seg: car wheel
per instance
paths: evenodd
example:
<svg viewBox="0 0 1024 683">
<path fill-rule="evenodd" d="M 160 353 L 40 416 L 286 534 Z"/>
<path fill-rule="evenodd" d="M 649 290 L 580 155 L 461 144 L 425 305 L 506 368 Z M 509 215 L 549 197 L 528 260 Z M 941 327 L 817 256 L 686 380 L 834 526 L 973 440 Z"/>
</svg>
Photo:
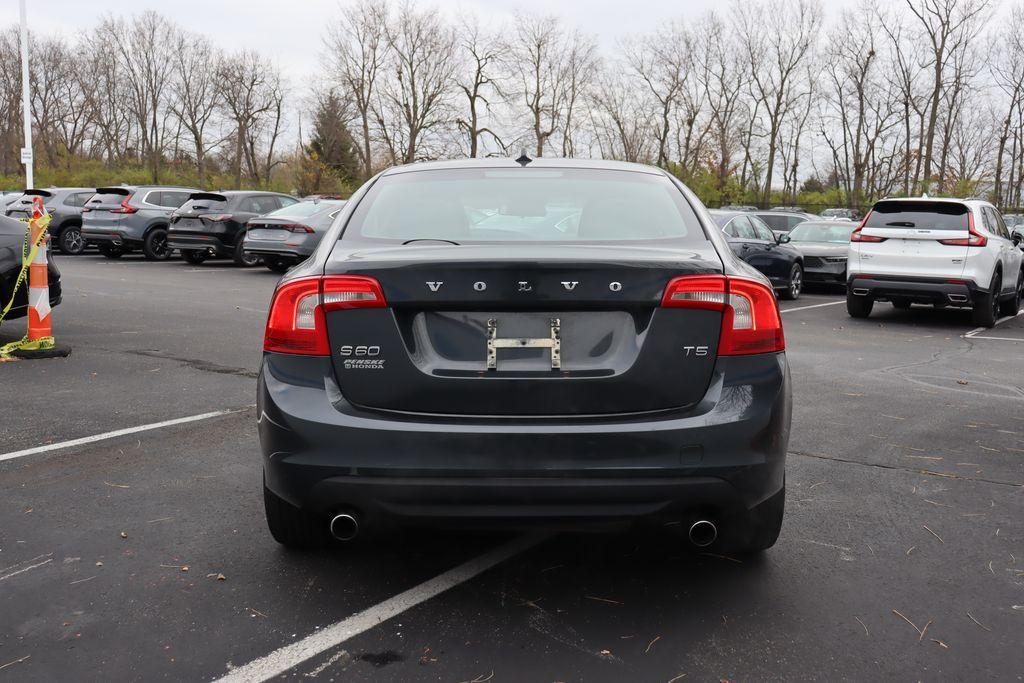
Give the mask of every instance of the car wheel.
<svg viewBox="0 0 1024 683">
<path fill-rule="evenodd" d="M 998 317 L 1000 307 L 998 299 L 998 294 L 1001 288 L 1001 278 L 999 273 L 996 273 L 993 278 L 992 285 L 989 291 L 980 295 L 975 299 L 972 312 L 973 323 L 978 326 L 988 328 L 994 327 Z"/>
<path fill-rule="evenodd" d="M 1018 275 L 1016 289 L 1013 298 L 1001 302 L 999 310 L 1000 314 L 1004 316 L 1016 316 L 1020 310 L 1022 295 L 1022 290 L 1024 290 L 1024 272 Z"/>
<path fill-rule="evenodd" d="M 99 250 L 102 255 L 111 259 L 117 259 L 126 253 L 125 249 L 121 246 L 108 243 L 100 245 Z"/>
<path fill-rule="evenodd" d="M 154 228 L 147 234 L 143 243 L 142 250 L 144 255 L 147 260 L 162 261 L 168 258 L 170 251 L 167 246 L 167 230 L 164 228 Z"/>
<path fill-rule="evenodd" d="M 264 257 L 264 265 L 273 272 L 283 274 L 291 267 L 291 263 L 285 259 L 281 258 L 272 258 Z"/>
<path fill-rule="evenodd" d="M 858 318 L 866 318 L 870 316 L 874 303 L 873 299 L 867 296 L 858 296 L 848 291 L 847 294 L 846 305 L 848 313 L 851 317 Z"/>
<path fill-rule="evenodd" d="M 207 260 L 208 256 L 207 252 L 196 250 L 182 250 L 181 254 L 184 260 L 189 263 L 195 265 L 199 265 L 203 263 Z"/>
<path fill-rule="evenodd" d="M 776 494 L 766 500 L 732 524 L 727 524 L 723 532 L 727 535 L 713 548 L 725 552 L 739 554 L 750 554 L 766 550 L 775 544 L 780 534 L 783 522 L 785 507 L 785 483 L 782 489 Z"/>
<path fill-rule="evenodd" d="M 60 233 L 58 240 L 58 247 L 63 254 L 72 255 L 78 255 L 84 252 L 85 248 L 85 241 L 81 234 L 80 226 L 69 226 Z"/>
<path fill-rule="evenodd" d="M 270 491 L 264 483 L 264 503 L 266 520 L 272 537 L 279 543 L 287 547 L 297 549 L 311 549 L 321 547 L 329 540 L 326 519 L 321 524 L 317 518 L 293 506 Z"/>
<path fill-rule="evenodd" d="M 258 255 L 243 251 L 243 242 L 239 241 L 235 248 L 233 256 L 233 260 L 235 264 L 241 267 L 251 267 L 256 265 L 260 262 L 260 258 Z"/>
<path fill-rule="evenodd" d="M 803 270 L 799 263 L 794 263 L 791 269 L 788 287 L 781 292 L 781 298 L 787 300 L 795 300 L 799 298 L 803 285 Z"/>
</svg>

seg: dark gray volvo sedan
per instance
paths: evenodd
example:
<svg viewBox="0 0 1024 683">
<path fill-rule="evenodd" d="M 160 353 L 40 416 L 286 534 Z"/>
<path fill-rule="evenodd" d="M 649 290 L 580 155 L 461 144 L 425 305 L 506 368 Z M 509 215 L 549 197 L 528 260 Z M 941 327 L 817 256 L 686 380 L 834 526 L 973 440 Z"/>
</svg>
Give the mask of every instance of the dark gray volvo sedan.
<svg viewBox="0 0 1024 683">
<path fill-rule="evenodd" d="M 743 553 L 773 546 L 782 525 L 791 403 L 784 337 L 777 303 L 769 281 L 733 254 L 716 225 L 693 193 L 661 169 L 613 162 L 522 158 L 420 164 L 389 169 L 366 183 L 343 209 L 312 256 L 287 274 L 276 288 L 268 317 L 258 393 L 259 434 L 263 452 L 265 508 L 270 531 L 283 545 L 303 547 L 393 524 L 481 524 L 503 528 L 596 522 L 651 522 L 679 532 L 694 545 Z"/>
</svg>

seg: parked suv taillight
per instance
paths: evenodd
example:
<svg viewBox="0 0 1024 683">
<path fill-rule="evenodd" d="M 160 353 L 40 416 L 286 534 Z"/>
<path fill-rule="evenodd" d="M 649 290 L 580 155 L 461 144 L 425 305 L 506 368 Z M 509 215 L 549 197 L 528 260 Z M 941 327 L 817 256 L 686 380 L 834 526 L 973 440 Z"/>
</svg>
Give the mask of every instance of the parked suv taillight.
<svg viewBox="0 0 1024 683">
<path fill-rule="evenodd" d="M 120 203 L 120 208 L 111 210 L 110 213 L 121 214 L 132 214 L 137 212 L 139 210 L 137 208 L 129 205 L 129 201 L 133 195 L 129 195 Z"/>
<path fill-rule="evenodd" d="M 872 211 L 869 210 L 858 227 L 851 232 L 851 242 L 869 242 L 874 243 L 886 241 L 887 238 L 862 234 L 862 231 L 871 215 Z"/>
<path fill-rule="evenodd" d="M 265 333 L 264 350 L 281 353 L 326 356 L 330 355 L 324 312 L 345 309 L 387 307 L 381 285 L 374 278 L 359 276 L 313 276 L 284 283 L 275 290 L 268 317 Z"/>
<path fill-rule="evenodd" d="M 969 238 L 963 238 L 938 240 L 941 244 L 953 246 L 983 247 L 987 245 L 987 238 L 975 230 L 973 213 L 968 213 L 968 226 Z"/>
<path fill-rule="evenodd" d="M 784 351 L 785 343 L 780 313 L 774 293 L 770 287 L 758 281 L 741 277 L 729 277 L 721 275 L 696 275 L 676 277 L 667 284 L 661 306 L 705 309 L 722 311 L 723 315 L 718 355 L 743 355 Z"/>
</svg>

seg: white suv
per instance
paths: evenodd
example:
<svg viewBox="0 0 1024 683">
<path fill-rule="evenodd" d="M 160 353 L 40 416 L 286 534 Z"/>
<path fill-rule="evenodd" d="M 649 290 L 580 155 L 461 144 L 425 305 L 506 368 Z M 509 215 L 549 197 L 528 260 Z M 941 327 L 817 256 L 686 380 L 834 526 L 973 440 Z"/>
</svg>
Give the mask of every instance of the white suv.
<svg viewBox="0 0 1024 683">
<path fill-rule="evenodd" d="M 912 303 L 972 307 L 975 325 L 992 327 L 1000 315 L 1016 315 L 1020 306 L 1023 285 L 1021 235 L 1008 231 L 1001 216 L 992 204 L 985 201 L 925 198 L 887 199 L 877 202 L 852 235 L 848 255 L 847 308 L 851 317 L 864 318 L 870 315 L 875 300 L 888 300 L 897 308 L 909 308 Z"/>
</svg>

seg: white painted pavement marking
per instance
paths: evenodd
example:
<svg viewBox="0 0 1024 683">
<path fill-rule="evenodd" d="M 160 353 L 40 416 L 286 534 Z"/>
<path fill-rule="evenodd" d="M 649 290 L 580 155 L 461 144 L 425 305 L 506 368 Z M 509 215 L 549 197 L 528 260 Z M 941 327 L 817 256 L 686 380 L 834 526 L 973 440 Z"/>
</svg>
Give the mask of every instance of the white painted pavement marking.
<svg viewBox="0 0 1024 683">
<path fill-rule="evenodd" d="M 367 609 L 253 661 L 230 671 L 218 683 L 245 683 L 268 680 L 284 673 L 303 662 L 324 652 L 476 576 L 545 540 L 550 534 L 537 534 L 520 537 Z"/>
<path fill-rule="evenodd" d="M 979 327 L 963 335 L 963 338 L 971 338 L 986 339 L 1010 341 L 1024 341 L 1024 339 L 1017 339 L 997 337 L 983 336 L 978 334 L 991 328 Z M 997 326 L 1007 321 L 1012 320 L 1024 314 L 1024 308 L 1014 316 L 1008 316 L 998 319 L 994 325 Z"/>
<path fill-rule="evenodd" d="M 844 300 L 812 305 L 794 308 L 780 309 L 782 313 L 786 313 L 817 308 L 837 305 L 845 303 L 845 298 Z"/>
<path fill-rule="evenodd" d="M 36 454 L 87 444 L 131 434 L 209 419 L 221 416 L 246 411 L 254 406 L 247 406 L 243 408 L 229 409 L 211 412 L 128 428 L 103 433 L 95 435 L 57 443 L 40 446 L 8 453 L 0 454 L 0 462 Z"/>
</svg>

